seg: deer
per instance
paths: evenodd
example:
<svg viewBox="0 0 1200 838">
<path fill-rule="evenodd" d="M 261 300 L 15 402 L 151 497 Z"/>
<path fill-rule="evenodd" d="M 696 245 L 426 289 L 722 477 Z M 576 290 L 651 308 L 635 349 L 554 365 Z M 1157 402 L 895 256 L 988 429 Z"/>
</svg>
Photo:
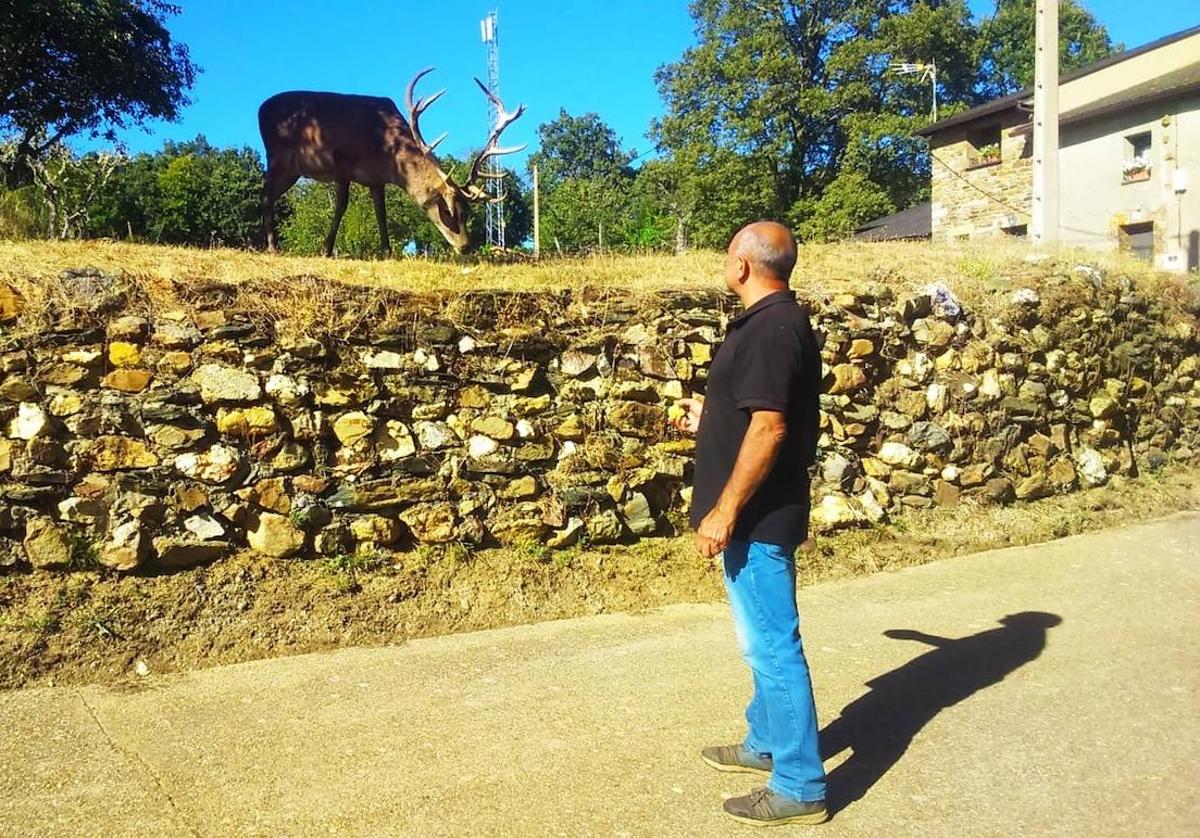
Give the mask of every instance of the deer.
<svg viewBox="0 0 1200 838">
<path fill-rule="evenodd" d="M 332 257 L 337 233 L 348 202 L 350 183 L 358 183 L 370 189 L 384 255 L 392 254 L 386 224 L 385 185 L 396 184 L 408 193 L 458 254 L 471 247 L 467 223 L 469 208 L 474 203 L 503 200 L 504 195 L 490 195 L 479 181 L 502 174 L 483 171 L 488 158 L 520 151 L 526 146 L 498 147 L 500 134 L 525 112 L 524 103 L 510 113 L 499 98 L 476 77 L 475 81 L 495 107 L 498 116 L 483 148 L 474 158 L 467 180 L 461 185 L 441 167 L 433 151 L 446 137 L 445 132 L 429 144 L 421 133 L 420 120 L 425 111 L 445 93 L 445 88 L 414 100 L 417 84 L 436 68 L 428 66 L 413 77 L 406 90 L 407 121 L 390 98 L 325 92 L 297 91 L 279 93 L 262 102 L 258 114 L 260 131 L 266 152 L 266 167 L 260 205 L 268 252 L 278 251 L 273 221 L 275 203 L 302 177 L 335 184 L 335 203 L 332 221 L 323 249 L 325 257 Z"/>
</svg>

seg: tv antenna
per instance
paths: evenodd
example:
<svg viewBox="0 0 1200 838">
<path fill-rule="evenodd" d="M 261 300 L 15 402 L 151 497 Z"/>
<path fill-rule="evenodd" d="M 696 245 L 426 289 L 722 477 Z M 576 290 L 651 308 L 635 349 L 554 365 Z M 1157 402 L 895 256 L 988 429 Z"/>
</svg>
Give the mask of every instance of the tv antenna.
<svg viewBox="0 0 1200 838">
<path fill-rule="evenodd" d="M 919 74 L 921 82 L 930 81 L 932 91 L 932 122 L 938 122 L 937 75 L 936 63 L 932 60 L 928 62 L 893 62 L 889 64 L 889 71 L 901 75 L 914 75 Z"/>
</svg>

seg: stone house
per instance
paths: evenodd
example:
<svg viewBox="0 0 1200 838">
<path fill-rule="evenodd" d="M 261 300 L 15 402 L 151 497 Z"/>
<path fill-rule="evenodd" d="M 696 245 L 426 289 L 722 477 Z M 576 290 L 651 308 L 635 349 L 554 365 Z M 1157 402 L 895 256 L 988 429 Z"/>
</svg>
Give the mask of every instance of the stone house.
<svg viewBox="0 0 1200 838">
<path fill-rule="evenodd" d="M 1200 258 L 1200 27 L 1191 28 L 1065 74 L 1060 78 L 1060 243 L 1099 250 L 1127 249 L 1167 270 L 1197 269 Z M 939 121 L 919 132 L 929 140 L 932 158 L 932 239 L 942 241 L 990 236 L 1025 236 L 1030 218 L 1032 187 L 1032 89 L 1025 90 Z"/>
</svg>

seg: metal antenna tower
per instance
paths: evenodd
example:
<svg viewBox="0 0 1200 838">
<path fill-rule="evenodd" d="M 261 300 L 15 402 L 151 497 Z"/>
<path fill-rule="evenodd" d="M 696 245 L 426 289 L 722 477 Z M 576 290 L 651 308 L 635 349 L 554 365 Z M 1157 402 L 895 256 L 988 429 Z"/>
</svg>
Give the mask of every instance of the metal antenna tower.
<svg viewBox="0 0 1200 838">
<path fill-rule="evenodd" d="M 494 200 L 486 202 L 486 244 L 501 249 L 505 248 L 504 195 L 504 168 L 498 155 L 485 160 L 486 188 Z M 488 87 L 493 95 L 488 104 L 488 135 L 501 117 L 497 103 L 500 98 L 498 24 L 498 10 L 492 9 L 481 21 L 481 38 L 487 51 L 487 75 Z"/>
</svg>

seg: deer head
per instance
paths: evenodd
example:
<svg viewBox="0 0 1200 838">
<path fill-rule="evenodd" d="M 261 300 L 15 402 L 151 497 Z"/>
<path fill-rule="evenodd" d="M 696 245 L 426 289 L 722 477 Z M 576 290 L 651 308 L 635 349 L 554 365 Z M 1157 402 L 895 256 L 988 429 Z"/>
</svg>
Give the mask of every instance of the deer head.
<svg viewBox="0 0 1200 838">
<path fill-rule="evenodd" d="M 467 223 L 470 205 L 477 202 L 502 200 L 504 196 L 491 196 L 481 183 L 481 179 L 499 176 L 483 170 L 485 161 L 495 156 L 517 152 L 525 148 L 524 144 L 513 147 L 499 147 L 497 143 L 502 132 L 525 112 L 525 106 L 521 105 L 513 112 L 508 112 L 500 99 L 493 95 L 479 79 L 474 80 L 497 108 L 498 117 L 482 149 L 474 160 L 465 183 L 459 185 L 450 174 L 442 169 L 433 152 L 447 135 L 442 134 L 431 143 L 425 141 L 420 129 L 420 118 L 427 108 L 445 93 L 445 89 L 414 101 L 415 88 L 419 81 L 435 68 L 429 67 L 417 73 L 406 89 L 406 103 L 412 140 L 419 150 L 421 165 L 413 166 L 397 158 L 398 168 L 405 170 L 406 188 L 456 251 L 461 252 L 470 244 Z"/>
</svg>

